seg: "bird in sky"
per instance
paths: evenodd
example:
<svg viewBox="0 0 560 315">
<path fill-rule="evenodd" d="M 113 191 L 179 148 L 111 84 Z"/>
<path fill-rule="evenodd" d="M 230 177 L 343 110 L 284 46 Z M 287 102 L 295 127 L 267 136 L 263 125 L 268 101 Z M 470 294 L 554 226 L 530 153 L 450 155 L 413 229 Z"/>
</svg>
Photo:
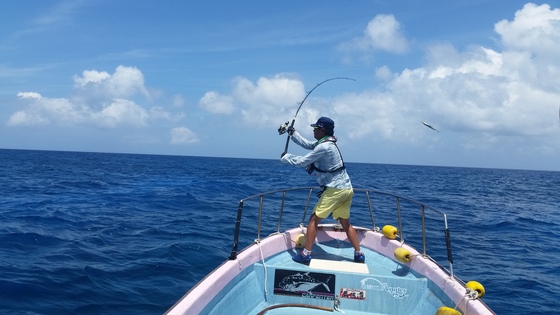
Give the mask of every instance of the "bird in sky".
<svg viewBox="0 0 560 315">
<path fill-rule="evenodd" d="M 427 123 L 423 121 L 422 120 L 423 125 L 424 125 L 429 128 L 435 131 L 440 132 L 440 131 L 434 128 L 434 127 Z"/>
</svg>

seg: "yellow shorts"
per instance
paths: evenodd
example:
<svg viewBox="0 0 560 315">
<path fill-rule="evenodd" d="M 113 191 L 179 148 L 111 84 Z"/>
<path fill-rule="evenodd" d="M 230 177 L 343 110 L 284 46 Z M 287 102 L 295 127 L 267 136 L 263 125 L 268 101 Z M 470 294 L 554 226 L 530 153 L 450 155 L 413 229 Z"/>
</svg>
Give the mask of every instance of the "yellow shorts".
<svg viewBox="0 0 560 315">
<path fill-rule="evenodd" d="M 353 189 L 342 189 L 332 188 L 328 187 L 322 194 L 314 208 L 314 212 L 317 217 L 324 219 L 328 217 L 332 212 L 332 217 L 335 219 L 341 218 L 344 219 L 348 219 L 350 215 L 350 209 L 354 193 Z"/>
</svg>

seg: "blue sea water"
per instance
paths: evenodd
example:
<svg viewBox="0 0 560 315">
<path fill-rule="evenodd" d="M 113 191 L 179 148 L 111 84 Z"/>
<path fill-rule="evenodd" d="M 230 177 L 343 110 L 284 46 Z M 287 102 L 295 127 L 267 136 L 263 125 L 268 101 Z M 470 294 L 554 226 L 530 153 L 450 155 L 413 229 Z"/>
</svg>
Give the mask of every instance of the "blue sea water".
<svg viewBox="0 0 560 315">
<path fill-rule="evenodd" d="M 281 164 L 276 160 L 37 151 L 15 150 L 0 150 L 0 293 L 0 314 L 162 314 L 196 283 L 225 260 L 231 251 L 235 217 L 239 200 L 259 192 L 295 186 L 311 186 L 317 183 L 304 170 Z M 447 213 L 451 232 L 455 274 L 464 280 L 477 280 L 486 287 L 485 302 L 498 314 L 533 314 L 554 313 L 560 309 L 560 251 L 557 246 L 560 242 L 560 172 L 346 163 L 355 187 L 386 190 L 427 203 Z"/>
</svg>

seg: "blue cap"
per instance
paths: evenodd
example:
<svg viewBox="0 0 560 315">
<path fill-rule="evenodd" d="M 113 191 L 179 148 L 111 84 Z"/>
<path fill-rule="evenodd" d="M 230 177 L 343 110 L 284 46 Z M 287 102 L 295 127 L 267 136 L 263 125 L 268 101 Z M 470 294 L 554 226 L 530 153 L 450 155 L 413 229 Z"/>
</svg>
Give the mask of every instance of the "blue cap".
<svg viewBox="0 0 560 315">
<path fill-rule="evenodd" d="M 310 126 L 313 127 L 323 128 L 327 130 L 334 130 L 334 121 L 331 119 L 327 117 L 320 117 L 315 124 L 311 124 Z"/>
</svg>

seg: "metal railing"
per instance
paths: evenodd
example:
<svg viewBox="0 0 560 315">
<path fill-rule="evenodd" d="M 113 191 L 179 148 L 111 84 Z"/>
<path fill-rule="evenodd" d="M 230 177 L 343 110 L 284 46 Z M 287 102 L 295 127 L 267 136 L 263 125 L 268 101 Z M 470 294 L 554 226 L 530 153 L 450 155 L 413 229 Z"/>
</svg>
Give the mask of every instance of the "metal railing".
<svg viewBox="0 0 560 315">
<path fill-rule="evenodd" d="M 447 258 L 450 267 L 449 270 L 451 276 L 453 276 L 453 262 L 450 237 L 446 214 L 430 206 L 418 201 L 391 193 L 373 189 L 354 188 L 355 195 L 353 200 L 352 211 L 354 213 L 356 207 L 363 207 L 357 197 L 363 192 L 362 198 L 365 198 L 365 206 L 368 210 L 372 228 L 373 231 L 379 231 L 379 227 L 376 226 L 374 212 L 374 206 L 381 207 L 380 203 L 380 198 L 394 199 L 394 207 L 398 228 L 398 240 L 404 244 L 405 231 L 403 228 L 403 221 L 402 204 L 413 205 L 419 207 L 419 212 L 421 224 L 421 234 L 422 256 L 429 257 L 427 250 L 427 242 L 426 211 L 429 210 L 440 216 L 444 225 L 445 246 L 447 250 Z M 303 204 L 297 205 L 303 207 L 303 212 L 301 224 L 304 224 L 306 218 L 313 192 L 321 190 L 321 187 L 317 187 L 311 186 L 285 189 L 270 191 L 258 194 L 242 199 L 239 203 L 235 227 L 233 247 L 229 259 L 232 260 L 237 259 L 239 238 L 244 205 L 247 201 L 257 199 L 259 203 L 258 208 L 258 218 L 257 237 L 256 241 L 260 240 L 261 229 L 263 220 L 263 207 L 265 197 L 277 196 L 280 195 L 278 221 L 276 228 L 276 233 L 280 233 L 286 201 L 289 200 L 288 195 L 300 194 L 295 199 L 303 201 Z"/>
</svg>

